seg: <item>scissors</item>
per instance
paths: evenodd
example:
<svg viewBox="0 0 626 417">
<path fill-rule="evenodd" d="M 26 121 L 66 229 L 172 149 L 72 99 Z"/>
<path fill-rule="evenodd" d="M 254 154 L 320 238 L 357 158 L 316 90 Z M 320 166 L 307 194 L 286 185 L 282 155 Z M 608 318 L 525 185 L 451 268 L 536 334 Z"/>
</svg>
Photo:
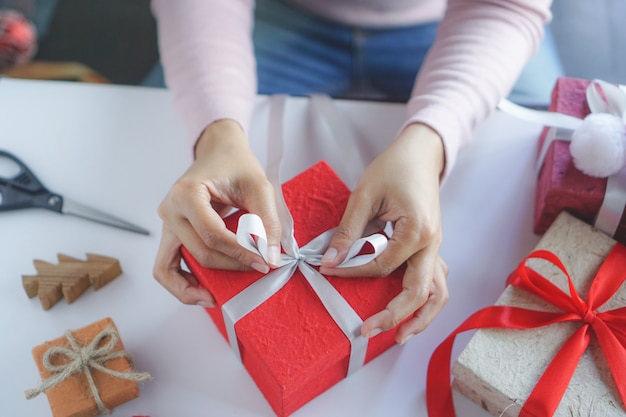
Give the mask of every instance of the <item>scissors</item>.
<svg viewBox="0 0 626 417">
<path fill-rule="evenodd" d="M 149 236 L 149 231 L 133 224 L 68 199 L 48 190 L 22 161 L 7 151 L 0 150 L 0 168 L 8 163 L 18 169 L 16 174 L 6 177 L 0 169 L 0 211 L 6 211 L 37 207 L 54 211 L 59 213 L 72 215 L 125 230 Z"/>
</svg>

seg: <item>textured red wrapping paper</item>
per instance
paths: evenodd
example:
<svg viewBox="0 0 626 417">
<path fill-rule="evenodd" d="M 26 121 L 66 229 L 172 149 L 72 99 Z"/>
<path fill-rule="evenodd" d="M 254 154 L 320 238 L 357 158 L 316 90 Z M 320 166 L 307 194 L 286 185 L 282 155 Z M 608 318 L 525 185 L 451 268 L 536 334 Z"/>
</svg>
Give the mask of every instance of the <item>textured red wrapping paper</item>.
<svg viewBox="0 0 626 417">
<path fill-rule="evenodd" d="M 577 169 L 574 165 L 569 149 L 569 142 L 563 141 L 554 141 L 548 150 L 543 167 L 540 172 L 537 183 L 534 218 L 534 232 L 542 235 L 548 228 L 561 211 L 566 211 L 587 223 L 592 224 L 601 206 L 606 189 L 607 179 L 588 176 Z M 591 81 L 564 77 L 558 79 L 553 90 L 549 110 L 582 118 L 590 113 L 586 100 L 585 91 Z M 626 220 L 623 215 L 614 238 L 618 241 L 626 244 Z M 548 127 L 542 131 L 539 144 L 540 150 L 546 137 Z"/>
<path fill-rule="evenodd" d="M 238 322 L 235 327 L 244 365 L 277 415 L 285 417 L 347 376 L 350 345 L 348 339 L 336 325 L 302 275 L 298 270 L 288 283 L 278 292 Z M 283 194 L 294 221 L 295 237 L 300 247 L 322 233 L 338 225 L 347 203 L 349 190 L 325 162 L 320 162 L 283 185 Z M 363 320 L 384 309 L 389 301 L 402 290 L 402 272 L 399 268 L 390 276 L 379 278 L 360 277 L 356 278 L 326 277 Z M 217 307 L 206 309 L 223 336 L 227 339 L 221 308 L 223 304 L 263 275 L 257 272 L 240 272 L 206 269 L 200 266 L 183 248 L 183 255 L 190 269 L 199 280 L 215 296 Z M 367 362 L 395 344 L 395 332 L 390 330 L 370 339 L 366 358 Z M 235 232 L 238 218 L 244 213 L 236 213 L 225 219 L 227 227 Z"/>
</svg>

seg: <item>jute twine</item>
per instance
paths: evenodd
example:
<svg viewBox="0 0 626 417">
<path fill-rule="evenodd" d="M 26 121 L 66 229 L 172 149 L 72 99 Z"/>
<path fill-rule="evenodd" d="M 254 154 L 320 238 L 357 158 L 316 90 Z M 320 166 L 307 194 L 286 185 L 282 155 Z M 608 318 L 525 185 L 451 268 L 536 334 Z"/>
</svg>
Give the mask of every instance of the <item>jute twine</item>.
<svg viewBox="0 0 626 417">
<path fill-rule="evenodd" d="M 79 373 L 84 373 L 99 411 L 110 415 L 111 411 L 106 407 L 101 398 L 91 372 L 92 368 L 117 378 L 135 381 L 149 381 L 151 377 L 150 373 L 132 372 L 120 372 L 106 368 L 105 363 L 113 359 L 124 358 L 128 360 L 132 367 L 132 360 L 129 354 L 122 350 L 112 351 L 119 339 L 119 334 L 111 327 L 102 330 L 87 346 L 80 346 L 69 329 L 64 335 L 69 342 L 71 348 L 55 346 L 46 351 L 43 357 L 43 366 L 54 375 L 43 381 L 38 388 L 26 390 L 25 395 L 27 399 L 31 399 L 59 384 L 74 374 Z M 53 365 L 53 358 L 65 356 L 69 361 L 59 365 Z M 109 340 L 102 346 L 98 346 L 107 338 Z"/>
</svg>

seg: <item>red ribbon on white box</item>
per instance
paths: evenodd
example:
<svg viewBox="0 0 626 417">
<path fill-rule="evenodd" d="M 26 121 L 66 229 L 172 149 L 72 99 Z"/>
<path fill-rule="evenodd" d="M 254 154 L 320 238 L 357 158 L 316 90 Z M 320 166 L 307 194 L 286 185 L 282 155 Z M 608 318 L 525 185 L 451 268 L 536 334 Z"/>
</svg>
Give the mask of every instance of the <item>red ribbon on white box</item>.
<svg viewBox="0 0 626 417">
<path fill-rule="evenodd" d="M 280 265 L 233 297 L 222 306 L 225 325 L 230 345 L 241 361 L 241 356 L 234 324 L 267 300 L 287 283 L 298 269 L 301 272 L 335 322 L 350 341 L 351 349 L 348 371 L 349 376 L 364 364 L 369 340 L 359 333 L 363 321 L 336 289 L 313 266 L 321 266 L 321 259 L 331 241 L 334 229 L 324 232 L 300 248 L 294 237 L 294 222 L 282 195 L 279 177 L 279 169 L 283 151 L 283 118 L 286 96 L 271 96 L 270 101 L 270 117 L 268 139 L 268 166 L 267 175 L 275 190 L 277 209 L 282 228 L 281 244 L 286 254 L 281 254 Z M 257 253 L 267 262 L 267 240 L 262 221 L 259 216 L 252 214 L 244 214 L 239 221 L 237 232 L 237 240 L 244 248 Z M 338 267 L 347 267 L 363 265 L 377 257 L 387 246 L 387 237 L 378 232 L 358 240 L 353 244 L 346 258 Z M 359 254 L 365 245 L 371 245 L 374 251 L 366 254 Z M 315 95 L 311 100 L 317 100 Z"/>
<path fill-rule="evenodd" d="M 510 115 L 526 121 L 550 127 L 539 153 L 536 169 L 538 175 L 543 165 L 547 152 L 551 144 L 556 140 L 571 142 L 573 133 L 583 124 L 583 119 L 556 112 L 534 110 L 517 105 L 505 99 L 498 104 L 498 109 Z M 607 176 L 607 183 L 603 201 L 594 221 L 594 226 L 610 236 L 614 236 L 620 223 L 621 218 L 626 208 L 626 169 L 622 168 L 618 173 Z M 592 114 L 608 113 L 620 118 L 626 122 L 626 86 L 618 86 L 599 80 L 592 80 L 586 91 L 586 99 Z"/>
<path fill-rule="evenodd" d="M 626 307 L 599 311 L 619 289 L 626 279 L 626 248 L 619 244 L 615 244 L 593 277 L 586 299 L 579 295 L 569 273 L 560 259 L 553 253 L 547 250 L 536 250 L 523 260 L 509 278 L 507 283 L 536 296 L 544 302 L 555 307 L 555 311 L 536 310 L 506 305 L 498 305 L 486 307 L 474 313 L 456 328 L 434 351 L 429 362 L 427 374 L 427 404 L 429 417 L 456 417 L 450 384 L 450 363 L 454 341 L 459 333 L 486 328 L 518 330 L 531 329 L 562 323 L 578 322 L 581 326 L 564 341 L 522 405 L 519 416 L 530 417 L 545 417 L 554 416 L 582 356 L 589 346 L 592 336 L 596 338 L 607 361 L 623 408 L 626 404 L 626 335 L 623 329 L 626 316 Z M 527 259 L 540 259 L 549 263 L 562 273 L 567 282 L 567 290 L 563 290 L 527 265 Z"/>
</svg>

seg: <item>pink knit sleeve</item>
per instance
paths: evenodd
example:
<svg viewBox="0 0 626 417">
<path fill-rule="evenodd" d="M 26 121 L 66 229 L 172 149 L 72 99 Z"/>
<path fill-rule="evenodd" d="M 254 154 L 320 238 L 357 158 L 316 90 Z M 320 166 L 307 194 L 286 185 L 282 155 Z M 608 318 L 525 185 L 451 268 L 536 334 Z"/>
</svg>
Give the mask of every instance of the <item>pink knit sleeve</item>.
<svg viewBox="0 0 626 417">
<path fill-rule="evenodd" d="M 157 20 L 160 56 L 164 69 L 166 83 L 173 93 L 174 106 L 182 116 L 188 131 L 190 141 L 194 143 L 208 124 L 219 119 L 234 119 L 247 131 L 256 92 L 255 63 L 251 35 L 253 20 L 254 0 L 152 0 L 152 10 Z"/>
<path fill-rule="evenodd" d="M 509 93 L 525 63 L 536 49 L 543 36 L 543 27 L 550 19 L 550 0 L 449 0 L 447 10 L 439 29 L 438 37 L 418 75 L 412 96 L 408 103 L 409 119 L 407 123 L 420 122 L 429 126 L 439 133 L 443 140 L 446 157 L 446 167 L 443 177 L 449 174 L 455 163 L 458 151 L 470 141 L 473 128 L 493 111 L 499 101 Z"/>
</svg>

